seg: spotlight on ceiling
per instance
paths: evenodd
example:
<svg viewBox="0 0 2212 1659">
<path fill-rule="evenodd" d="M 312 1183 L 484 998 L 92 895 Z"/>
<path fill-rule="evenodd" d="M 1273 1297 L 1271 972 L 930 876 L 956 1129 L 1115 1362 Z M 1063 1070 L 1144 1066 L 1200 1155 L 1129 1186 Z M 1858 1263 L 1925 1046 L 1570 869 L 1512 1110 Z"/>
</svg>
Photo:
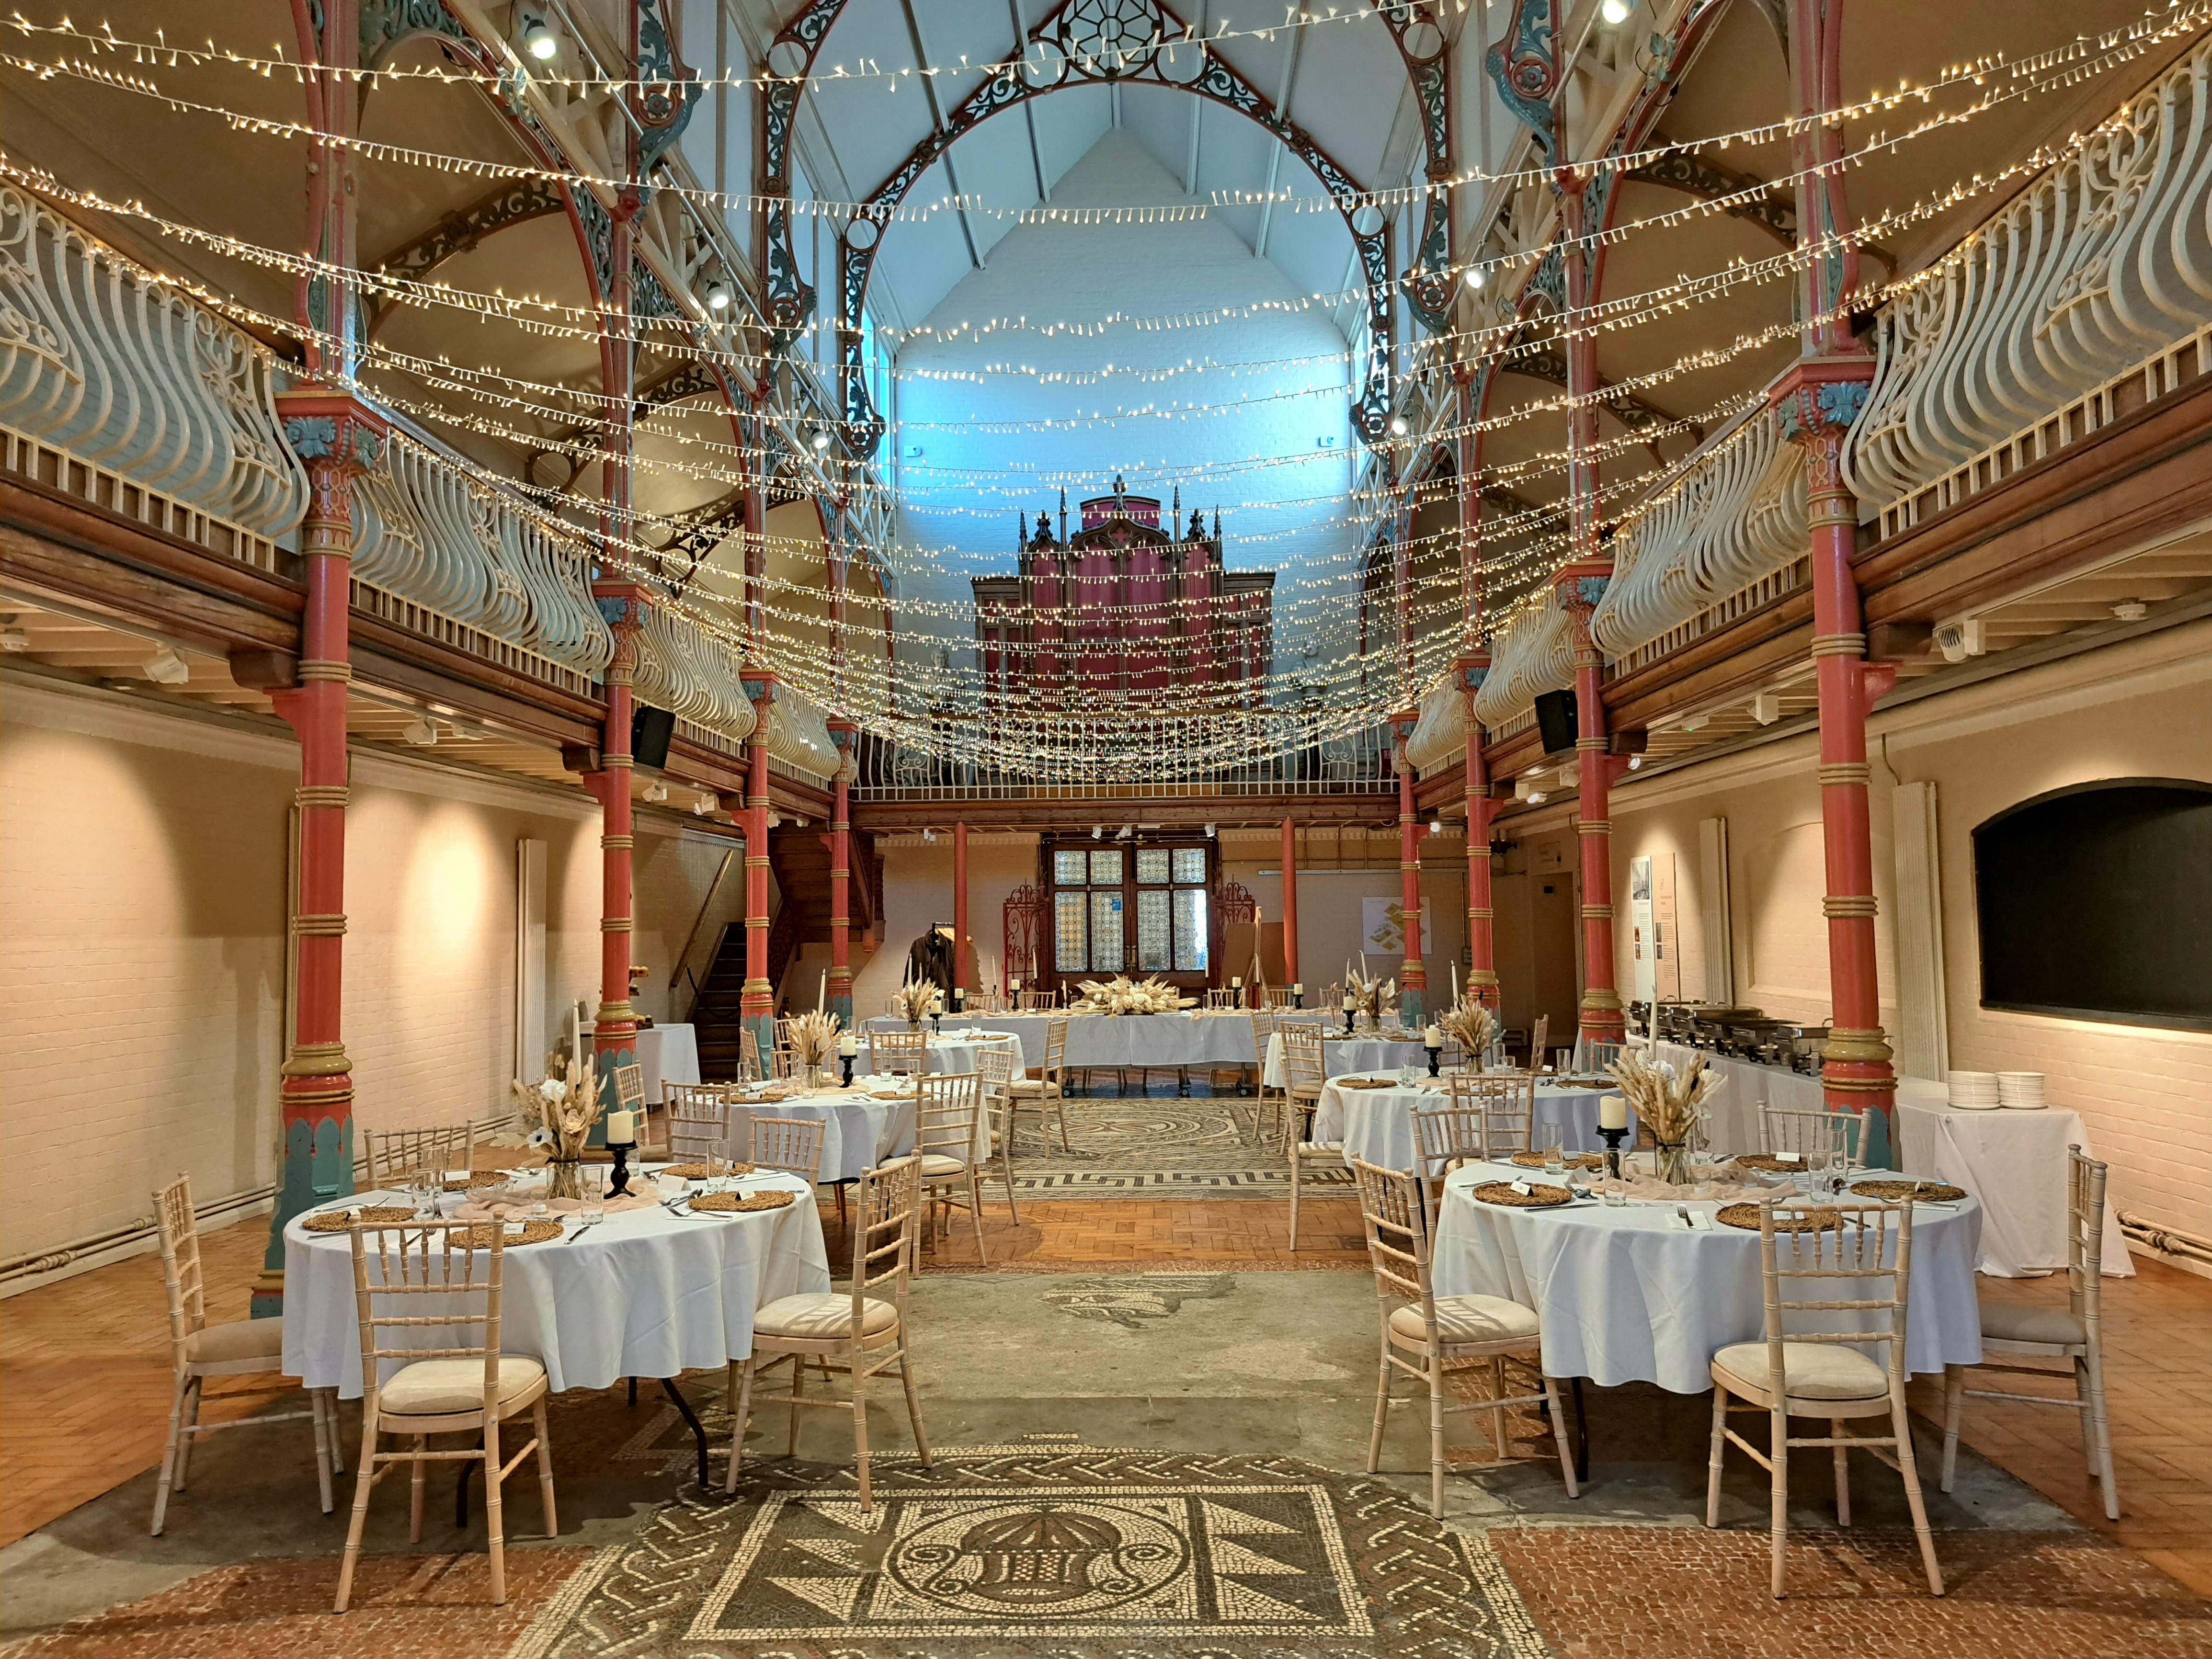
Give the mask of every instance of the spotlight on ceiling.
<svg viewBox="0 0 2212 1659">
<path fill-rule="evenodd" d="M 1133 839 L 1134 835 L 1134 825 L 1124 824 L 1115 838 L 1119 841 L 1128 841 Z"/>
<path fill-rule="evenodd" d="M 832 441 L 830 431 L 827 426 L 817 424 L 812 430 L 809 441 L 812 448 L 818 453 L 825 451 L 830 447 Z"/>
<path fill-rule="evenodd" d="M 2143 601 L 2130 599 L 2114 603 L 2110 606 L 2112 615 L 2118 620 L 2130 622 L 2142 620 L 2148 613 L 2148 607 Z"/>
<path fill-rule="evenodd" d="M 925 828 L 922 833 L 923 839 L 925 843 L 933 845 L 937 839 L 937 834 L 933 828 Z"/>
<path fill-rule="evenodd" d="M 549 61 L 557 55 L 560 48 L 559 38 L 542 19 L 532 19 L 524 27 L 521 37 L 522 46 L 529 56 L 541 62 Z"/>
<path fill-rule="evenodd" d="M 1466 285 L 1472 289 L 1480 289 L 1485 286 L 1486 282 L 1486 273 L 1480 265 L 1468 267 L 1465 274 Z"/>
<path fill-rule="evenodd" d="M 1392 416 L 1389 425 L 1389 428 L 1393 435 L 1402 438 L 1409 434 L 1410 428 L 1409 424 L 1402 414 L 1396 414 Z"/>
<path fill-rule="evenodd" d="M 1428 833 L 1433 836 L 1443 834 L 1443 826 L 1440 817 L 1433 818 L 1429 826 Z"/>
<path fill-rule="evenodd" d="M 642 793 L 642 799 L 650 803 L 665 802 L 669 796 L 669 791 L 665 782 L 657 781 L 648 784 Z"/>
<path fill-rule="evenodd" d="M 17 624 L 17 617 L 12 614 L 0 617 L 0 653 L 13 654 L 26 653 L 30 649 L 31 642 L 27 633 Z"/>
<path fill-rule="evenodd" d="M 1604 0 L 1600 10 L 1602 20 L 1607 26 L 1617 27 L 1626 21 L 1631 14 L 1632 9 L 1629 0 Z"/>
<path fill-rule="evenodd" d="M 1214 823 L 1208 823 L 1204 825 L 1204 832 L 1208 838 L 1215 838 L 1217 827 Z"/>
<path fill-rule="evenodd" d="M 693 815 L 702 817 L 711 815 L 720 809 L 720 799 L 717 794 L 702 793 L 696 796 L 691 806 Z"/>
<path fill-rule="evenodd" d="M 1095 841 L 1103 839 L 1103 824 L 1094 824 L 1092 836 Z"/>
<path fill-rule="evenodd" d="M 1639 754 L 1630 757 L 1628 765 L 1628 769 L 1632 772 L 1640 769 L 1644 761 L 1644 757 Z"/>
<path fill-rule="evenodd" d="M 1531 792 L 1527 798 L 1530 805 L 1540 805 L 1546 799 L 1546 793 L 1540 790 Z"/>
<path fill-rule="evenodd" d="M 401 735 L 404 740 L 410 745 L 421 747 L 434 746 L 439 739 L 438 722 L 434 719 L 425 716 L 416 719 L 402 729 Z"/>
<path fill-rule="evenodd" d="M 705 292 L 704 301 L 709 309 L 718 313 L 726 310 L 732 302 L 732 295 L 727 284 L 719 280 L 709 283 Z"/>
<path fill-rule="evenodd" d="M 157 649 L 143 664 L 143 672 L 149 680 L 166 685 L 183 684 L 190 679 L 190 667 L 173 648 L 164 646 Z"/>
</svg>

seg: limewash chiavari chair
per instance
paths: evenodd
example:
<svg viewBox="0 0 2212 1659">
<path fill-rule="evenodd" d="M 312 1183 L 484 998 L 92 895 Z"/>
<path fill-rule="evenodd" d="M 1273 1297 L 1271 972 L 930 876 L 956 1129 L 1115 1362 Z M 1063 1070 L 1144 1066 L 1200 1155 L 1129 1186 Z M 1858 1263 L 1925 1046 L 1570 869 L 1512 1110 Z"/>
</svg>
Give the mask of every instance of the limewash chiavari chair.
<svg viewBox="0 0 2212 1659">
<path fill-rule="evenodd" d="M 739 1031 L 740 1062 L 738 1081 L 742 1083 L 755 1083 L 763 1080 L 763 1063 L 757 1036 L 749 1028 Z"/>
<path fill-rule="evenodd" d="M 1453 1170 L 1466 1163 L 1487 1161 L 1487 1115 L 1480 1103 L 1462 1098 L 1455 1089 L 1449 1102 L 1415 1107 L 1411 1113 L 1418 1166 L 1432 1231 L 1439 1212 L 1443 1178 Z"/>
<path fill-rule="evenodd" d="M 361 1131 L 367 1146 L 368 1178 L 372 1190 L 403 1190 L 408 1188 L 416 1171 L 434 1168 L 442 1175 L 469 1170 L 473 1158 L 474 1125 L 465 1124 L 404 1129 Z"/>
<path fill-rule="evenodd" d="M 1016 994 L 1016 1007 L 1018 1012 L 1043 1012 L 1054 1010 L 1059 1006 L 1060 998 L 1057 990 L 1024 990 Z"/>
<path fill-rule="evenodd" d="M 1827 1153 L 1839 1173 L 1863 1167 L 1866 1121 L 1857 1113 L 1797 1110 L 1770 1107 L 1762 1108 L 1759 1120 L 1761 1145 L 1759 1150 L 1768 1153 Z"/>
<path fill-rule="evenodd" d="M 1065 1061 L 1069 1030 L 1069 1018 L 1060 1015 L 1048 1020 L 1044 1060 L 1035 1078 L 1012 1080 L 1006 1087 L 1013 1107 L 1012 1117 L 1017 1120 L 1021 1109 L 1034 1103 L 1038 1110 L 1040 1135 L 1048 1140 L 1046 1116 L 1049 1113 L 1056 1119 L 1064 1151 L 1072 1151 L 1068 1139 L 1065 1109 L 1068 1073 Z"/>
<path fill-rule="evenodd" d="M 664 1091 L 667 1097 L 667 1162 L 680 1164 L 728 1162 L 731 1102 L 726 1085 L 670 1085 Z"/>
<path fill-rule="evenodd" d="M 1376 1408 L 1366 1467 L 1370 1474 L 1378 1471 L 1394 1368 L 1426 1384 L 1429 1407 L 1432 1516 L 1442 1518 L 1446 1469 L 1444 1418 L 1454 1413 L 1489 1411 L 1498 1458 L 1510 1455 L 1505 1413 L 1510 1407 L 1541 1404 L 1548 1414 L 1567 1495 L 1579 1497 L 1557 1385 L 1541 1369 L 1540 1320 L 1537 1312 L 1507 1299 L 1479 1295 L 1437 1297 L 1433 1289 L 1431 1231 L 1417 1176 L 1376 1168 L 1354 1156 L 1349 1161 L 1356 1179 L 1381 1313 L 1380 1358 Z M 1447 1405 L 1446 1365 L 1466 1360 L 1488 1360 L 1492 1374 L 1491 1397 Z M 1509 1396 L 1503 1362 L 1510 1358 L 1529 1364 L 1541 1382 L 1540 1392 Z"/>
<path fill-rule="evenodd" d="M 1291 1175 L 1291 1249 L 1297 1249 L 1303 1174 L 1306 1165 L 1316 1164 L 1332 1168 L 1344 1167 L 1342 1142 L 1321 1142 L 1307 1138 L 1326 1083 L 1325 1046 L 1319 1032 L 1293 1029 L 1285 1031 L 1285 1072 L 1288 1104 L 1285 1125 Z"/>
<path fill-rule="evenodd" d="M 1011 1219 L 1019 1223 L 1015 1198 L 1012 1153 L 1016 1100 L 1011 1091 L 1017 1056 L 1004 1047 L 986 1047 L 977 1054 L 982 1109 L 987 1119 L 991 1146 L 1000 1176 L 1006 1187 Z M 1040 1097 L 1030 1097 L 1040 1101 L 1040 1135 L 1044 1133 Z"/>
<path fill-rule="evenodd" d="M 868 1034 L 869 1068 L 872 1074 L 881 1075 L 902 1073 L 919 1075 L 928 1069 L 927 1038 L 925 1033 L 915 1031 L 878 1031 Z"/>
<path fill-rule="evenodd" d="M 1718 1526 L 1724 1450 L 1732 1443 L 1771 1474 L 1771 1594 L 1784 1597 L 1790 1451 L 1797 1448 L 1831 1448 L 1839 1526 L 1850 1525 L 1847 1450 L 1863 1449 L 1901 1475 L 1929 1587 L 1936 1596 L 1944 1594 L 1917 1471 L 1905 1395 L 1905 1364 L 1912 1213 L 1911 1206 L 1865 1201 L 1844 1205 L 1770 1199 L 1761 1203 L 1759 1246 L 1765 1307 L 1763 1339 L 1727 1346 L 1713 1356 L 1714 1402 L 1705 1524 Z M 1770 1418 L 1768 1447 L 1756 1447 L 1727 1425 L 1732 1397 Z M 1811 1312 L 1832 1326 L 1837 1314 L 1887 1315 L 1856 1329 L 1791 1332 L 1786 1315 Z M 1834 1218 L 1817 1231 L 1777 1231 L 1777 1220 L 1808 1214 Z M 1827 1419 L 1828 1435 L 1797 1437 L 1788 1433 L 1791 1417 Z M 1887 1436 L 1845 1434 L 1846 1422 L 1887 1415 Z M 1869 1345 L 1886 1347 L 1886 1364 L 1860 1351 Z"/>
<path fill-rule="evenodd" d="M 500 1351 L 505 1226 L 491 1223 L 489 1246 L 472 1249 L 468 1242 L 479 1223 L 461 1221 L 352 1227 L 350 1237 L 362 1352 L 362 1436 L 356 1493 L 334 1608 L 342 1614 L 348 1607 L 372 1489 L 403 1462 L 411 1469 L 411 1540 L 421 1541 L 428 1463 L 442 1462 L 480 1463 L 484 1479 L 492 1599 L 505 1603 L 502 1482 L 534 1450 L 546 1536 L 556 1535 L 557 1522 L 545 1411 L 549 1378 L 541 1358 Z M 528 1408 L 532 1414 L 532 1439 L 502 1462 L 499 1424 Z M 428 1438 L 443 1433 L 476 1435 L 480 1443 L 465 1450 L 430 1450 Z M 442 1346 L 406 1346 L 405 1332 L 434 1332 Z M 380 1450 L 384 1437 L 412 1440 L 411 1449 Z M 386 1332 L 396 1333 L 397 1346 L 385 1346 Z M 421 1311 L 383 1311 L 380 1304 Z"/>
<path fill-rule="evenodd" d="M 802 1176 L 811 1185 L 818 1182 L 826 1123 L 823 1119 L 794 1119 L 755 1114 L 750 1117 L 749 1160 L 758 1169 L 771 1169 Z"/>
<path fill-rule="evenodd" d="M 769 1057 L 773 1081 L 789 1081 L 797 1075 L 800 1068 L 794 1051 L 788 1048 L 779 1046 L 771 1050 Z"/>
<path fill-rule="evenodd" d="M 1940 1489 L 1951 1491 L 1966 1397 L 2056 1407 L 2080 1413 L 2088 1473 L 2100 1483 L 2107 1518 L 2119 1519 L 2119 1504 L 2111 1447 L 2101 1345 L 2101 1275 L 2106 1166 L 2069 1147 L 2067 1310 L 1997 1304 L 1980 1308 L 1981 1348 L 1985 1358 L 1978 1367 L 1947 1366 L 1944 1444 Z M 1967 1389 L 1969 1370 L 2064 1380 L 2067 1371 L 2003 1362 L 1988 1356 L 2069 1362 L 2075 1396 Z"/>
<path fill-rule="evenodd" d="M 1271 1120 L 1279 1136 L 1283 1133 L 1288 1119 L 1287 1086 L 1270 1085 L 1267 1080 L 1267 1052 L 1279 1024 L 1272 1009 L 1265 1007 L 1250 1014 L 1255 1055 L 1255 1136 L 1263 1143 L 1268 1132 L 1265 1125 Z"/>
<path fill-rule="evenodd" d="M 978 1073 L 934 1073 L 918 1079 L 915 1150 L 921 1158 L 921 1175 L 928 1208 L 924 1231 L 926 1240 L 946 1236 L 951 1208 L 962 1206 L 970 1214 L 981 1264 L 988 1261 L 980 1221 L 981 1195 L 975 1164 L 975 1139 L 981 1101 Z M 963 1187 L 967 1195 L 964 1203 L 957 1194 Z"/>
<path fill-rule="evenodd" d="M 1482 1124 L 1481 1158 L 1489 1160 L 1502 1160 L 1534 1149 L 1534 1079 L 1530 1074 L 1455 1073 L 1449 1080 L 1454 1108 L 1479 1114 Z"/>
<path fill-rule="evenodd" d="M 921 1420 L 906 1337 L 908 1282 L 915 1263 L 922 1156 L 915 1152 L 869 1170 L 860 1177 L 859 1216 L 849 1291 L 799 1293 L 772 1300 L 755 1311 L 750 1355 L 727 1365 L 726 1383 L 733 1431 L 724 1492 L 736 1492 L 749 1416 L 756 1403 L 786 1406 L 791 1412 L 787 1456 L 794 1456 L 801 1408 L 845 1410 L 852 1416 L 861 1512 L 872 1512 L 866 1403 L 866 1382 L 896 1362 L 922 1466 L 930 1468 L 930 1453 Z M 834 1359 L 850 1374 L 850 1400 L 809 1399 L 804 1394 L 805 1368 L 811 1361 L 826 1373 Z M 787 1359 L 793 1363 L 789 1393 L 755 1401 L 755 1381 Z"/>
<path fill-rule="evenodd" d="M 1206 1006 L 1209 1011 L 1240 1009 L 1244 1006 L 1244 994 L 1238 990 L 1209 988 L 1206 993 Z"/>
<path fill-rule="evenodd" d="M 1528 1057 L 1527 1070 L 1532 1073 L 1541 1072 L 1546 1063 L 1546 1050 L 1548 1041 L 1550 1021 L 1548 1014 L 1538 1018 L 1534 1022 Z"/>
<path fill-rule="evenodd" d="M 192 1445 L 198 1437 L 226 1429 L 307 1419 L 311 1420 L 322 1510 L 326 1515 L 334 1510 L 331 1475 L 342 1464 L 334 1390 L 307 1390 L 307 1408 L 204 1425 L 198 1420 L 205 1378 L 278 1373 L 283 1368 L 283 1322 L 280 1316 L 209 1325 L 205 1317 L 204 1280 L 196 1219 L 187 1176 L 181 1174 L 152 1195 L 168 1305 L 174 1392 L 150 1528 L 152 1536 L 162 1534 L 169 1498 L 185 1490 Z M 291 1394 L 297 1383 L 287 1382 L 224 1394 L 227 1400 Z"/>
</svg>

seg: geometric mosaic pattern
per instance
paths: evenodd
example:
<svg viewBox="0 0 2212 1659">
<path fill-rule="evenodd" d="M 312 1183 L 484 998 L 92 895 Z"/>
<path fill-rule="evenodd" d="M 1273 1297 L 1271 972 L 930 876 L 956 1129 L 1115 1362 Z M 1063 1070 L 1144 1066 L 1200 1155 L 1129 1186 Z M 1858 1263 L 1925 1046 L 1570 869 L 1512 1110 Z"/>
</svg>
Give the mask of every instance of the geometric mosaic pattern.
<svg viewBox="0 0 2212 1659">
<path fill-rule="evenodd" d="M 1422 1654 L 1442 1659 L 1537 1659 L 1546 1650 L 1487 1545 L 1448 1531 L 1394 1488 L 1289 1460 L 1091 1448 L 1048 1435 L 1012 1445 L 941 1451 L 930 1471 L 909 1456 L 876 1459 L 874 1510 L 862 1515 L 849 1470 L 769 1461 L 750 1468 L 738 1498 L 724 1504 L 693 1488 L 646 1522 L 635 1541 L 609 1547 L 540 1615 L 510 1659 L 574 1659 L 610 1651 L 720 1656 L 834 1652 L 844 1659 L 903 1659 L 917 1654 L 1105 1659 L 1107 1655 L 1202 1654 L 1285 1659 Z"/>
<path fill-rule="evenodd" d="M 1287 1158 L 1272 1132 L 1263 1140 L 1255 1101 L 1230 1095 L 1180 1097 L 1169 1091 L 1163 1094 L 1072 1097 L 1066 1103 L 1072 1152 L 1061 1150 L 1056 1135 L 1048 1143 L 1037 1134 L 1035 1114 L 1024 1114 L 1012 1149 L 1018 1200 L 1035 1197 L 1184 1199 L 1286 1196 L 1290 1188 Z M 1350 1195 L 1350 1176 L 1340 1166 L 1309 1167 L 1302 1184 L 1311 1189 L 1335 1186 Z"/>
</svg>

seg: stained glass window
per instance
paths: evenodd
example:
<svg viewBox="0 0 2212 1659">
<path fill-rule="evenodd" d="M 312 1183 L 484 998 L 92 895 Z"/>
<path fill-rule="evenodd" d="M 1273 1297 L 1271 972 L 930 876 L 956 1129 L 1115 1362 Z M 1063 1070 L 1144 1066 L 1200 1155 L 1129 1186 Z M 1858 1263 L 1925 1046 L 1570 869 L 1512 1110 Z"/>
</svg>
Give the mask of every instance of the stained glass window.
<svg viewBox="0 0 2212 1659">
<path fill-rule="evenodd" d="M 1165 885 L 1170 881 L 1170 857 L 1167 849 L 1140 849 L 1136 854 L 1137 880 L 1141 885 Z"/>
<path fill-rule="evenodd" d="M 1175 849 L 1173 853 L 1174 880 L 1176 884 L 1203 884 L 1206 878 L 1206 856 L 1204 848 Z"/>
<path fill-rule="evenodd" d="M 1141 891 L 1138 895 L 1139 940 L 1139 968 L 1143 972 L 1170 971 L 1174 968 L 1171 933 L 1170 892 L 1164 890 Z"/>
<path fill-rule="evenodd" d="M 1180 972 L 1204 972 L 1208 967 L 1207 894 L 1202 887 L 1174 889 L 1174 969 Z"/>
<path fill-rule="evenodd" d="M 1121 849 L 1092 851 L 1090 856 L 1091 880 L 1093 884 L 1119 884 L 1122 880 L 1122 856 Z"/>
<path fill-rule="evenodd" d="M 1086 881 L 1087 855 L 1084 851 L 1056 851 L 1054 854 L 1054 880 L 1057 884 L 1065 886 L 1083 884 Z"/>
<path fill-rule="evenodd" d="M 1120 973 L 1123 964 L 1123 896 L 1120 890 L 1091 892 L 1091 971 L 1097 973 Z"/>
<path fill-rule="evenodd" d="M 1055 969 L 1061 972 L 1083 972 L 1087 970 L 1085 913 L 1085 895 L 1080 890 L 1055 893 L 1054 932 Z"/>
</svg>

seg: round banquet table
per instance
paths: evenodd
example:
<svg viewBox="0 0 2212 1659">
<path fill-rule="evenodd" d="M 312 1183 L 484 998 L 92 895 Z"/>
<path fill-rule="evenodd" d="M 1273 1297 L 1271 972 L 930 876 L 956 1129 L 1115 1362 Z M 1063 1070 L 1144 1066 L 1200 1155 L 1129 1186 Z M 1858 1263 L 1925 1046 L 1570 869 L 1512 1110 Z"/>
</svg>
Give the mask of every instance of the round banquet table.
<svg viewBox="0 0 2212 1659">
<path fill-rule="evenodd" d="M 824 1182 L 853 1181 L 873 1165 L 914 1149 L 918 1108 L 909 1079 L 857 1074 L 850 1091 L 838 1085 L 779 1101 L 760 1099 L 745 1093 L 732 1095 L 728 1107 L 728 1132 L 722 1146 L 726 1157 L 745 1159 L 751 1146 L 751 1123 L 754 1115 L 820 1121 L 825 1124 L 819 1176 Z M 979 1109 L 972 1150 L 973 1161 L 988 1161 L 988 1115 Z"/>
<path fill-rule="evenodd" d="M 1335 1032 L 1324 1034 L 1323 1056 L 1325 1071 L 1328 1077 L 1394 1073 L 1405 1066 L 1413 1066 L 1426 1073 L 1428 1053 L 1416 1034 L 1402 1039 L 1364 1034 L 1346 1037 L 1341 1034 L 1340 1021 Z M 1285 1086 L 1283 1037 L 1279 1031 L 1270 1036 L 1262 1076 L 1267 1086 L 1279 1089 Z M 1458 1045 L 1449 1042 L 1441 1051 L 1442 1064 L 1449 1066 L 1458 1063 Z"/>
<path fill-rule="evenodd" d="M 1723 1346 L 1764 1337 L 1764 1302 L 1759 1233 L 1715 1224 L 1710 1231 L 1685 1229 L 1672 1202 L 1582 1203 L 1559 1210 L 1517 1209 L 1485 1203 L 1470 1196 L 1477 1183 L 1543 1176 L 1512 1166 L 1475 1164 L 1451 1172 L 1445 1179 L 1435 1247 L 1434 1283 L 1438 1296 L 1478 1294 L 1507 1297 L 1540 1314 L 1543 1370 L 1550 1376 L 1590 1378 L 1604 1387 L 1643 1381 L 1685 1395 L 1711 1389 L 1711 1357 Z M 1916 1206 L 1908 1299 L 1907 1369 L 1913 1374 L 1940 1374 L 1948 1364 L 1974 1364 L 1982 1358 L 1974 1278 L 1982 1211 L 1971 1197 L 1951 1207 Z M 1850 1329 L 1866 1316 L 1791 1313 L 1792 1330 Z M 1842 1300 L 1879 1294 L 1880 1283 L 1838 1280 L 1823 1286 L 1821 1298 Z M 1716 1201 L 1685 1200 L 1680 1208 L 1710 1213 L 1721 1206 Z"/>
<path fill-rule="evenodd" d="M 984 1028 L 960 1028 L 930 1036 L 928 1046 L 929 1066 L 932 1071 L 945 1073 L 978 1072 L 981 1054 L 988 1050 L 1003 1050 L 1013 1055 L 1012 1081 L 1026 1079 L 1026 1065 L 1020 1037 L 1014 1033 Z"/>
<path fill-rule="evenodd" d="M 510 1247 L 504 1251 L 501 1347 L 543 1358 L 551 1390 L 606 1388 L 623 1377 L 673 1378 L 686 1370 L 717 1368 L 751 1354 L 755 1310 L 781 1297 L 829 1290 L 830 1279 L 818 1212 L 803 1177 L 775 1173 L 744 1179 L 742 1191 L 787 1188 L 799 1194 L 793 1204 L 774 1210 L 721 1215 L 672 1213 L 658 1204 L 611 1214 L 580 1237 L 571 1212 L 562 1239 Z M 309 1388 L 336 1388 L 343 1399 L 362 1393 L 359 1324 L 349 1234 L 308 1232 L 301 1215 L 286 1225 L 283 1370 Z M 450 1332 L 428 1326 L 381 1338 L 431 1348 L 450 1340 Z M 362 1194 L 321 1208 L 410 1201 L 404 1194 Z"/>
<path fill-rule="evenodd" d="M 1377 1167 L 1408 1171 L 1413 1167 L 1415 1139 L 1411 1113 L 1415 1107 L 1449 1103 L 1449 1086 L 1440 1079 L 1430 1079 L 1410 1088 L 1396 1085 L 1380 1089 L 1340 1088 L 1338 1084 L 1359 1074 L 1348 1073 L 1343 1078 L 1332 1078 L 1322 1090 L 1312 1127 L 1314 1140 L 1342 1143 L 1346 1152 Z M 1555 1134 L 1570 1152 L 1603 1150 L 1597 1131 L 1599 1102 L 1605 1090 L 1540 1083 L 1535 1090 L 1532 1148 L 1541 1151 Z M 1629 1144 L 1632 1146 L 1636 1122 L 1631 1111 Z"/>
</svg>

